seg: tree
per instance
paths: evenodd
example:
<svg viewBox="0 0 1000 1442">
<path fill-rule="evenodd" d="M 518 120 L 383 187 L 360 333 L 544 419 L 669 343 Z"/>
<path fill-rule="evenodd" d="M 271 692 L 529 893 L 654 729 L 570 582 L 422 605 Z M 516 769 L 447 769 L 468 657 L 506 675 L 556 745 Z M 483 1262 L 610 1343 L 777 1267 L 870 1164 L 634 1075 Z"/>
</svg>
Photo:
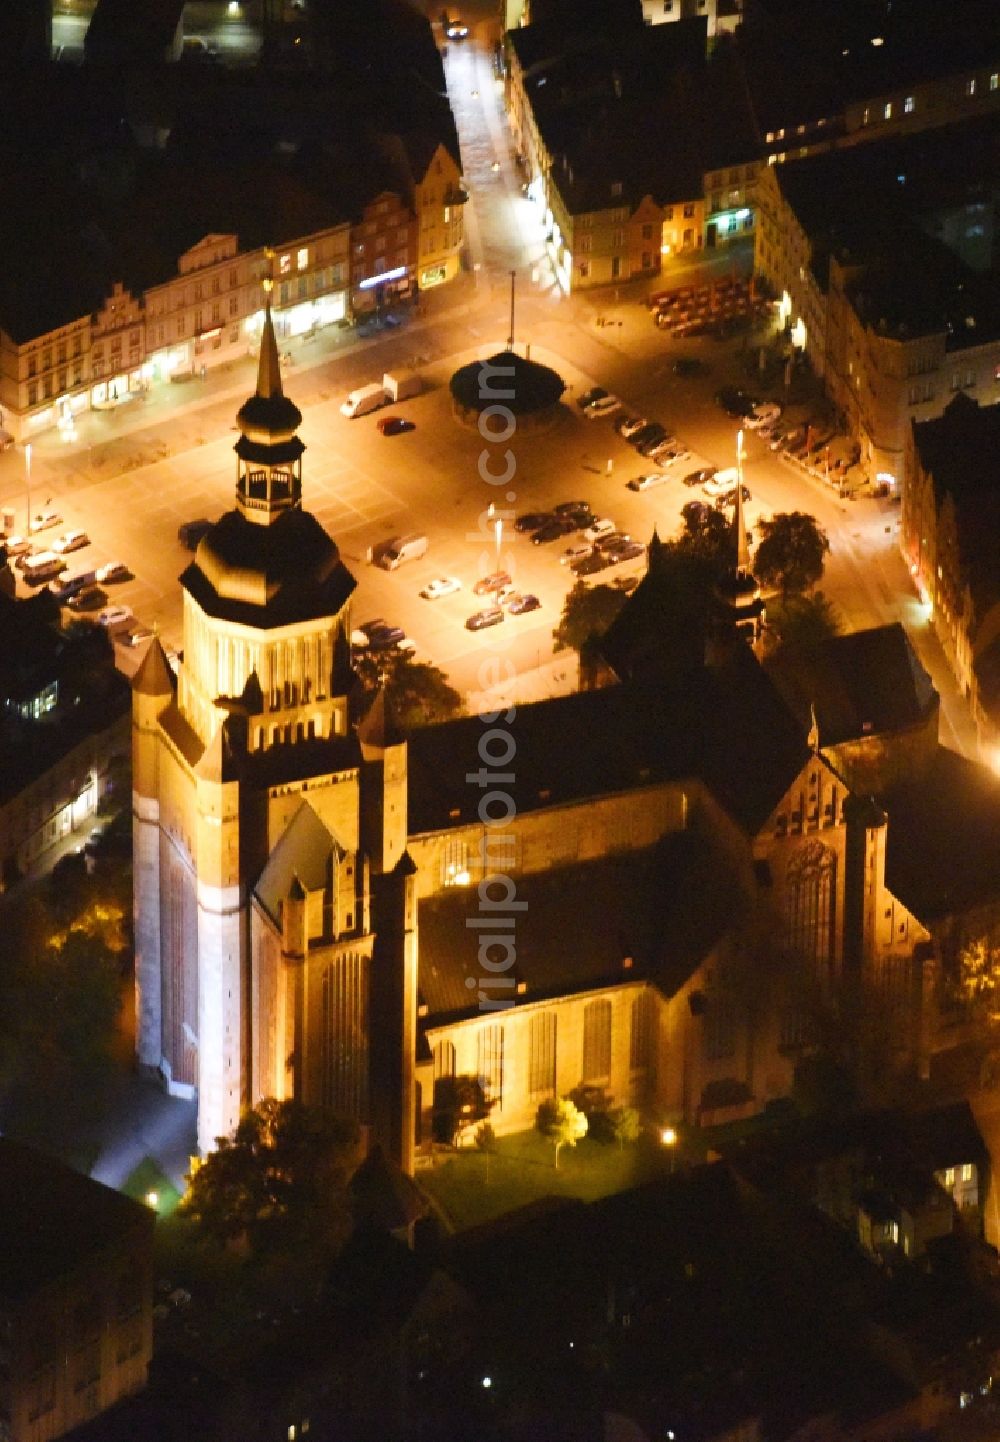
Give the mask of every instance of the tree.
<svg viewBox="0 0 1000 1442">
<path fill-rule="evenodd" d="M 840 633 L 842 628 L 838 612 L 821 590 L 808 595 L 787 595 L 767 609 L 767 631 L 772 643 L 772 648 L 769 658 L 795 666 L 812 659 L 826 641 Z"/>
<path fill-rule="evenodd" d="M 958 956 L 958 989 L 961 999 L 969 1005 L 972 1010 L 991 1022 L 1000 1021 L 1000 949 L 990 945 L 986 937 L 979 937 L 966 942 Z"/>
<path fill-rule="evenodd" d="M 445 673 L 433 663 L 414 661 L 410 653 L 393 649 L 385 651 L 360 651 L 355 654 L 353 665 L 360 682 L 354 708 L 356 717 L 364 714 L 374 693 L 384 684 L 398 722 L 405 730 L 448 720 L 462 711 L 462 697 L 450 684 Z"/>
<path fill-rule="evenodd" d="M 245 1240 L 256 1253 L 305 1242 L 329 1244 L 341 1241 L 350 1227 L 345 1188 L 361 1157 L 357 1124 L 321 1108 L 309 1108 L 295 1101 L 269 1098 L 245 1113 L 231 1137 L 217 1139 L 217 1150 L 211 1153 L 192 1174 L 190 1187 L 181 1205 L 206 1236 L 218 1242 Z"/>
<path fill-rule="evenodd" d="M 612 1114 L 612 1119 L 614 1134 L 621 1150 L 626 1143 L 633 1144 L 638 1140 L 641 1130 L 641 1120 L 639 1112 L 635 1108 L 624 1106 L 615 1110 Z"/>
<path fill-rule="evenodd" d="M 689 503 L 682 508 L 684 529 L 675 542 L 667 543 L 668 548 L 675 554 L 685 555 L 706 561 L 720 573 L 733 560 L 733 535 L 732 524 L 725 511 Z"/>
<path fill-rule="evenodd" d="M 475 1133 L 475 1144 L 478 1150 L 485 1156 L 485 1184 L 489 1186 L 490 1168 L 490 1156 L 496 1152 L 496 1134 L 489 1121 L 485 1120 L 480 1123 Z"/>
<path fill-rule="evenodd" d="M 536 1117 L 536 1128 L 544 1136 L 553 1141 L 555 1150 L 555 1169 L 559 1168 L 559 1153 L 563 1146 L 575 1147 L 578 1140 L 588 1133 L 588 1118 L 569 1097 L 547 1099 L 540 1104 Z"/>
<path fill-rule="evenodd" d="M 442 1076 L 435 1081 L 434 1092 L 433 1127 L 435 1139 L 447 1145 L 460 1145 L 463 1132 L 488 1118 L 493 1103 L 487 1096 L 479 1078 L 472 1075 Z"/>
<path fill-rule="evenodd" d="M 781 513 L 760 522 L 761 539 L 754 559 L 754 572 L 762 585 L 779 590 L 784 597 L 805 592 L 822 577 L 826 555 L 830 549 L 829 538 L 811 514 L 797 512 Z"/>
<path fill-rule="evenodd" d="M 602 584 L 590 586 L 579 580 L 567 595 L 559 624 L 553 632 L 554 651 L 570 648 L 579 654 L 606 632 L 627 599 L 624 592 L 614 587 Z"/>
</svg>

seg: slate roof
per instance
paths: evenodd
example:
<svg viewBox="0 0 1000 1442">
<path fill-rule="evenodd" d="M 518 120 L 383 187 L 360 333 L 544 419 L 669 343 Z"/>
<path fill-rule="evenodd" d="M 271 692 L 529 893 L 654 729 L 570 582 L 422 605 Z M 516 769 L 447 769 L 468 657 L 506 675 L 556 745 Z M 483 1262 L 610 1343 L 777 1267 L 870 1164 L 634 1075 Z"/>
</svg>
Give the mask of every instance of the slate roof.
<svg viewBox="0 0 1000 1442">
<path fill-rule="evenodd" d="M 892 787 L 880 798 L 889 816 L 886 862 L 886 884 L 893 893 L 926 924 L 946 918 L 981 903 L 995 901 L 1000 883 L 1000 780 L 990 769 L 939 746 L 930 764 L 917 775 Z"/>
<path fill-rule="evenodd" d="M 773 672 L 778 687 L 804 727 L 810 724 L 810 705 L 815 705 L 821 745 L 831 746 L 868 737 L 897 733 L 922 724 L 937 709 L 938 699 L 932 681 L 919 660 L 902 625 L 898 622 L 829 638 L 813 656 L 788 667 L 774 666 Z"/>
<path fill-rule="evenodd" d="M 517 900 L 525 903 L 511 934 L 517 951 L 512 976 L 526 988 L 516 999 L 527 1003 L 642 979 L 654 980 L 668 996 L 676 992 L 740 915 L 740 900 L 734 874 L 716 849 L 699 833 L 689 830 L 671 835 L 653 848 L 518 877 Z M 477 991 L 466 982 L 483 974 L 477 959 L 480 931 L 467 924 L 477 913 L 477 893 L 456 888 L 422 900 L 419 912 L 420 946 L 419 993 L 428 1010 L 428 1025 L 479 1011 Z"/>
<path fill-rule="evenodd" d="M 276 925 L 281 925 L 281 902 L 288 897 L 295 878 L 307 892 L 323 891 L 329 879 L 331 857 L 343 853 L 342 848 L 308 802 L 303 800 L 273 848 L 254 889 L 257 897 Z"/>
<path fill-rule="evenodd" d="M 740 645 L 726 664 L 718 668 L 695 667 L 664 675 L 650 674 L 618 686 L 548 700 L 518 708 L 510 729 L 517 748 L 513 782 L 506 785 L 519 813 L 673 780 L 700 779 L 750 835 L 762 825 L 810 756 L 805 733 L 750 650 Z M 409 739 L 409 817 L 411 834 L 440 830 L 476 818 L 480 792 L 464 779 L 483 765 L 477 750 L 484 723 L 472 716 L 415 731 Z"/>
<path fill-rule="evenodd" d="M 14 1302 L 58 1278 L 71 1274 L 82 1262 L 140 1230 L 148 1231 L 150 1246 L 154 1222 L 153 1214 L 143 1205 L 10 1138 L 0 1136 L 0 1299 Z"/>
</svg>

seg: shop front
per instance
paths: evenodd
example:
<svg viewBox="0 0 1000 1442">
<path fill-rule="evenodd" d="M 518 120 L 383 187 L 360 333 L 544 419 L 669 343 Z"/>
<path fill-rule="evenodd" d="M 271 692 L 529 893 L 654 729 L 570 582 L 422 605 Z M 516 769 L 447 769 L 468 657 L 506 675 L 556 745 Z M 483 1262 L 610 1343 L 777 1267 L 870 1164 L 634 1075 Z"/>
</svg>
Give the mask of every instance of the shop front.
<svg viewBox="0 0 1000 1442">
<path fill-rule="evenodd" d="M 91 407 L 96 410 L 107 410 L 128 402 L 145 389 L 141 365 L 130 372 L 122 372 L 108 379 L 96 383 L 91 387 L 90 396 Z"/>
<path fill-rule="evenodd" d="M 355 317 L 363 318 L 374 317 L 412 296 L 412 284 L 409 267 L 402 266 L 362 280 L 354 290 L 352 298 L 352 310 Z"/>
</svg>

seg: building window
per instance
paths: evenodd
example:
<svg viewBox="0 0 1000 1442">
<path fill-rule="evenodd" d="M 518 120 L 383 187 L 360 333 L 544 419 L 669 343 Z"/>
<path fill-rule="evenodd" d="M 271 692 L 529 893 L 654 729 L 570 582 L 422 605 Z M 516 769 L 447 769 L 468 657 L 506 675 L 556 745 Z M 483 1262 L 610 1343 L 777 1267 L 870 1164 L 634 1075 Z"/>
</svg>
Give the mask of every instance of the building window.
<svg viewBox="0 0 1000 1442">
<path fill-rule="evenodd" d="M 28 403 L 29 407 L 36 406 L 38 399 L 38 387 L 37 382 L 29 383 L 27 392 L 28 398 Z"/>
<path fill-rule="evenodd" d="M 892 117 L 893 111 L 893 106 L 892 102 L 886 102 L 884 106 L 884 119 L 889 121 Z"/>
<path fill-rule="evenodd" d="M 579 274 L 582 279 L 589 278 L 590 272 L 590 264 L 586 260 L 579 263 Z"/>
<path fill-rule="evenodd" d="M 611 276 L 613 280 L 620 279 L 622 272 L 622 265 L 620 256 L 616 255 L 612 257 L 611 270 Z"/>
<path fill-rule="evenodd" d="M 592 236 L 588 235 L 580 236 L 579 243 L 579 250 L 582 252 L 590 252 L 592 249 Z"/>
<path fill-rule="evenodd" d="M 433 1077 L 435 1081 L 447 1077 L 453 1077 L 456 1072 L 456 1054 L 454 1044 L 448 1040 L 443 1040 L 435 1045 L 432 1056 L 433 1064 Z"/>
<path fill-rule="evenodd" d="M 291 272 L 291 256 L 289 252 L 280 256 L 279 261 L 279 274 L 285 275 Z"/>
<path fill-rule="evenodd" d="M 497 1023 L 483 1027 L 478 1034 L 477 1043 L 477 1074 L 486 1098 L 502 1110 L 504 1051 L 504 1027 Z"/>
<path fill-rule="evenodd" d="M 666 206 L 664 209 L 664 221 L 672 221 L 674 214 L 674 206 Z"/>
<path fill-rule="evenodd" d="M 584 1008 L 583 1064 L 582 1075 L 584 1082 L 605 1082 L 610 1079 L 612 1038 L 612 1004 L 608 998 L 599 998 L 587 1003 Z"/>
<path fill-rule="evenodd" d="M 786 944 L 791 955 L 804 962 L 810 976 L 821 983 L 829 982 L 834 957 L 833 946 L 835 911 L 836 856 L 829 848 L 818 842 L 810 842 L 797 851 L 789 861 L 786 877 Z"/>
<path fill-rule="evenodd" d="M 966 83 L 965 92 L 968 97 L 975 97 L 977 90 L 977 81 L 975 77 L 971 77 Z"/>
<path fill-rule="evenodd" d="M 653 226 L 650 224 L 643 224 L 641 228 L 641 238 L 644 240 L 651 240 L 653 237 Z"/>
<path fill-rule="evenodd" d="M 529 1093 L 532 1098 L 546 1097 L 554 1094 L 556 1085 L 556 1069 L 557 1019 L 555 1013 L 547 1011 L 533 1014 L 530 1020 L 529 1035 Z"/>
<path fill-rule="evenodd" d="M 612 234 L 611 238 L 613 247 L 618 248 L 622 247 L 624 243 L 624 232 L 617 228 Z"/>
<path fill-rule="evenodd" d="M 973 1179 L 973 1168 L 972 1164 L 963 1164 L 961 1168 L 961 1181 L 964 1183 L 970 1183 Z"/>
<path fill-rule="evenodd" d="M 442 885 L 447 886 L 463 886 L 468 884 L 470 879 L 468 864 L 468 843 L 461 839 L 449 839 L 445 844 L 442 860 Z"/>
<path fill-rule="evenodd" d="M 643 991 L 633 999 L 630 1012 L 629 1059 L 630 1071 L 635 1072 L 648 1070 L 652 1050 L 653 1030 L 655 1015 L 654 999 L 650 991 Z"/>
<path fill-rule="evenodd" d="M 868 126 L 870 119 L 870 112 L 869 107 L 865 106 L 863 111 L 862 118 L 862 126 Z"/>
<path fill-rule="evenodd" d="M 693 218 L 695 213 L 695 208 L 694 204 L 690 203 L 683 206 L 683 218 Z"/>
<path fill-rule="evenodd" d="M 1000 74 L 995 72 L 990 75 L 989 84 L 989 88 L 991 92 L 997 91 L 998 87 L 1000 87 Z"/>
<path fill-rule="evenodd" d="M 714 989 L 709 998 L 705 1014 L 704 1043 L 706 1059 L 710 1061 L 719 1061 L 729 1059 L 735 1054 L 737 1025 L 735 1000 L 723 977 L 718 988 Z"/>
<path fill-rule="evenodd" d="M 610 191 L 612 198 L 621 198 L 623 191 L 623 184 L 619 181 L 611 182 Z"/>
<path fill-rule="evenodd" d="M 904 114 L 913 114 L 915 107 L 915 98 L 911 95 L 904 98 Z"/>
<path fill-rule="evenodd" d="M 309 255 L 308 248 L 301 248 L 297 250 L 296 259 L 296 265 L 298 270 L 302 270 L 307 268 L 309 261 Z"/>
</svg>

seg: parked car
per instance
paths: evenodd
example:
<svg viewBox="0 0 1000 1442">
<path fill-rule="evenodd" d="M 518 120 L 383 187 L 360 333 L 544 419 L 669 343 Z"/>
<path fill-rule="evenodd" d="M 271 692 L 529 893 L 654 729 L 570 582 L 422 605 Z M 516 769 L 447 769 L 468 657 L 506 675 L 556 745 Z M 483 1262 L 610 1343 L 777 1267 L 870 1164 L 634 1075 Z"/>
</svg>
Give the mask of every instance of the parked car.
<svg viewBox="0 0 1000 1442">
<path fill-rule="evenodd" d="M 59 579 L 49 585 L 49 590 L 60 604 L 67 604 L 88 586 L 92 585 L 97 577 L 95 572 L 83 572 L 73 576 Z"/>
<path fill-rule="evenodd" d="M 716 472 L 702 487 L 703 493 L 713 501 L 734 491 L 738 482 L 738 473 L 736 467 L 729 467 Z"/>
<path fill-rule="evenodd" d="M 110 583 L 120 582 L 130 579 L 131 573 L 128 567 L 120 561 L 112 561 L 98 568 L 95 572 L 95 580 L 102 585 Z"/>
<path fill-rule="evenodd" d="M 52 528 L 62 523 L 62 516 L 54 510 L 46 510 L 35 514 L 31 521 L 30 528 L 31 533 L 35 533 Z"/>
<path fill-rule="evenodd" d="M 637 448 L 640 454 L 648 459 L 665 444 L 669 446 L 677 445 L 676 438 L 666 435 L 658 437 L 655 437 L 645 442 Z"/>
<path fill-rule="evenodd" d="M 90 545 L 89 535 L 83 530 L 78 529 L 67 532 L 53 541 L 50 547 L 58 554 L 67 554 Z"/>
<path fill-rule="evenodd" d="M 383 435 L 392 436 L 415 430 L 415 422 L 406 418 L 398 416 L 387 416 L 377 420 L 377 429 Z"/>
<path fill-rule="evenodd" d="M 614 428 L 618 434 L 627 440 L 650 423 L 647 418 L 630 416 L 620 418 L 614 422 Z"/>
<path fill-rule="evenodd" d="M 608 559 L 599 552 L 595 551 L 590 555 L 571 563 L 571 569 L 576 576 L 586 576 L 598 573 L 609 566 Z"/>
<path fill-rule="evenodd" d="M 516 518 L 513 529 L 520 534 L 529 534 L 539 529 L 552 519 L 554 513 L 550 511 L 526 513 Z"/>
<path fill-rule="evenodd" d="M 685 475 L 683 479 L 683 484 L 688 487 L 703 485 L 713 477 L 717 472 L 717 468 L 713 466 L 702 467 Z"/>
<path fill-rule="evenodd" d="M 19 557 L 23 555 L 30 554 L 33 548 L 29 539 L 19 534 L 3 535 L 2 543 L 6 550 L 8 557 Z"/>
<path fill-rule="evenodd" d="M 106 604 L 108 598 L 106 592 L 97 585 L 89 584 L 72 596 L 67 603 L 69 609 L 75 612 L 86 612 L 98 610 Z M 109 608 L 109 612 L 103 613 L 100 619 L 103 626 L 112 624 L 103 619 L 103 614 L 109 614 L 114 608 Z"/>
<path fill-rule="evenodd" d="M 589 419 L 603 418 L 612 414 L 619 409 L 622 403 L 619 398 L 609 394 L 587 406 L 584 413 Z"/>
<path fill-rule="evenodd" d="M 666 470 L 654 473 L 650 473 L 630 479 L 626 484 L 628 489 L 634 492 L 642 492 L 666 482 L 670 478 Z"/>
<path fill-rule="evenodd" d="M 599 386 L 594 386 L 577 398 L 577 404 L 579 408 L 584 409 L 595 402 L 608 396 L 609 392 L 605 389 Z"/>
<path fill-rule="evenodd" d="M 510 614 L 518 615 L 533 611 L 540 608 L 541 602 L 536 595 L 529 593 L 519 593 L 510 597 L 507 602 L 507 608 Z"/>
<path fill-rule="evenodd" d="M 536 545 L 545 544 L 561 538 L 579 528 L 575 518 L 564 516 L 559 516 L 551 519 L 531 536 L 532 544 Z"/>
<path fill-rule="evenodd" d="M 593 552 L 593 546 L 588 543 L 577 543 L 567 548 L 560 558 L 560 564 L 567 565 L 590 556 Z"/>
<path fill-rule="evenodd" d="M 645 554 L 645 544 L 626 537 L 623 541 L 610 550 L 604 553 L 611 564 L 616 565 L 632 559 L 635 559 Z"/>
<path fill-rule="evenodd" d="M 131 629 L 125 638 L 125 643 L 129 646 L 134 648 L 139 646 L 151 639 L 154 633 L 151 628 L 145 626 L 142 626 Z"/>
<path fill-rule="evenodd" d="M 781 406 L 774 402 L 764 402 L 757 405 L 749 416 L 744 417 L 747 428 L 757 430 L 763 426 L 777 422 L 783 412 Z"/>
<path fill-rule="evenodd" d="M 132 610 L 125 606 L 110 606 L 103 609 L 99 614 L 97 619 L 101 626 L 110 631 L 122 629 L 128 626 L 135 619 Z"/>
<path fill-rule="evenodd" d="M 651 422 L 630 437 L 630 443 L 641 451 L 643 446 L 647 444 L 655 444 L 667 437 L 668 433 L 665 427 L 657 422 Z"/>
<path fill-rule="evenodd" d="M 723 510 L 735 504 L 736 489 L 734 487 L 725 494 L 718 497 L 714 503 L 716 510 Z M 749 501 L 752 497 L 749 487 L 744 483 L 742 486 L 742 498 L 744 502 Z"/>
<path fill-rule="evenodd" d="M 392 625 L 381 618 L 361 624 L 358 629 L 366 637 L 368 646 L 373 650 L 382 650 L 394 648 L 406 639 L 405 631 L 401 627 Z"/>
<path fill-rule="evenodd" d="M 559 503 L 553 508 L 556 515 L 569 515 L 574 516 L 578 513 L 582 513 L 589 514 L 591 509 L 589 502 L 580 500 Z"/>
<path fill-rule="evenodd" d="M 607 518 L 599 518 L 583 533 L 585 540 L 595 543 L 602 537 L 612 534 L 617 529 L 614 522 Z"/>
<path fill-rule="evenodd" d="M 627 533 L 614 531 L 597 540 L 594 549 L 602 554 L 607 554 L 631 541 L 631 536 Z"/>
<path fill-rule="evenodd" d="M 661 465 L 673 465 L 689 459 L 691 453 L 681 445 L 675 442 L 665 441 L 648 452 L 648 458 Z"/>
<path fill-rule="evenodd" d="M 419 593 L 422 598 L 434 600 L 454 593 L 461 589 L 461 583 L 457 578 L 450 576 L 433 578 Z"/>
<path fill-rule="evenodd" d="M 469 617 L 465 623 L 466 628 L 472 631 L 478 631 L 502 622 L 504 618 L 504 612 L 501 606 L 492 606 L 480 610 Z"/>
<path fill-rule="evenodd" d="M 753 414 L 755 407 L 760 403 L 747 393 L 736 387 L 723 387 L 716 395 L 715 399 L 718 405 L 730 416 L 737 419 L 743 419 Z"/>
<path fill-rule="evenodd" d="M 498 590 L 512 582 L 512 576 L 507 572 L 501 570 L 487 575 L 477 580 L 473 588 L 474 595 L 482 596 Z"/>
</svg>

